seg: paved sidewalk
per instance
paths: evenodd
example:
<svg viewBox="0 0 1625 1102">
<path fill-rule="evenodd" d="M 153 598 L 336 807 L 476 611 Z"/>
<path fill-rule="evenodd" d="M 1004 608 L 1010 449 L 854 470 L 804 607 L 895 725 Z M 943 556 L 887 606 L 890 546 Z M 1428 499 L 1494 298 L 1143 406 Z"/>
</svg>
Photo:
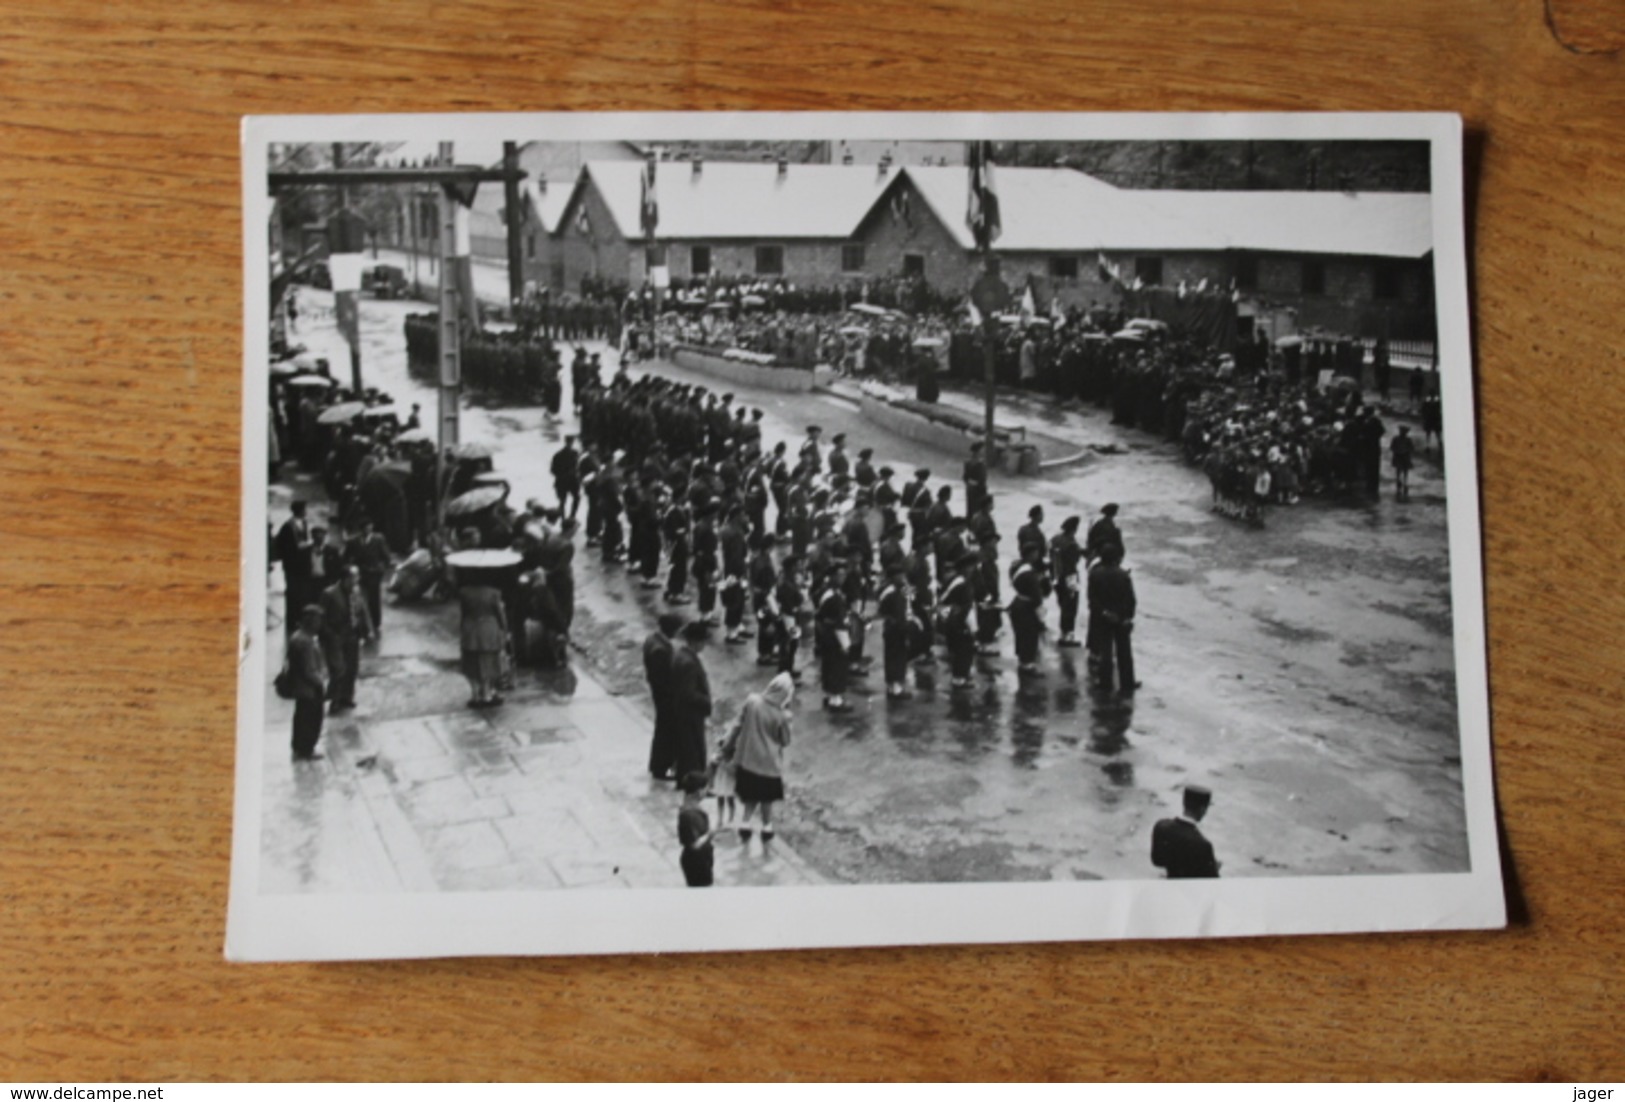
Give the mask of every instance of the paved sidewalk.
<svg viewBox="0 0 1625 1102">
<path fill-rule="evenodd" d="M 451 605 L 385 606 L 383 641 L 364 654 L 356 712 L 327 720 L 321 747 L 326 759 L 308 764 L 290 761 L 291 702 L 279 699 L 267 684 L 261 886 L 266 893 L 527 890 L 567 887 L 683 887 L 675 827 L 680 795 L 646 775 L 650 720 L 605 688 L 576 656 L 574 668 L 550 673 L 524 671 L 502 707 L 478 711 L 466 707 L 467 685 L 458 671 L 457 610 Z M 716 842 L 717 886 L 803 884 L 822 881 L 780 838 L 767 856 L 759 839 L 746 848 L 728 834 Z M 280 668 L 283 641 L 280 626 L 272 628 L 269 675 Z M 280 586 L 274 587 L 270 606 L 281 609 Z"/>
</svg>

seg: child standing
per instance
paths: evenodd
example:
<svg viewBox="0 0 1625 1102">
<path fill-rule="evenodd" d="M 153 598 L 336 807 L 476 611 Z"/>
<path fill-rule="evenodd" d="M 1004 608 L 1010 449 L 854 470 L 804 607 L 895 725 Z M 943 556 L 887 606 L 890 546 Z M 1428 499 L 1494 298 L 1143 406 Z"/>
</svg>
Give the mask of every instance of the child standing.
<svg viewBox="0 0 1625 1102">
<path fill-rule="evenodd" d="M 717 821 L 719 828 L 726 827 L 733 823 L 736 816 L 736 758 L 739 730 L 737 722 L 731 733 L 718 740 L 715 755 L 712 759 L 709 792 L 717 800 Z"/>
<path fill-rule="evenodd" d="M 685 775 L 680 782 L 685 796 L 678 817 L 678 838 L 682 848 L 680 863 L 688 887 L 710 887 L 713 882 L 714 853 L 712 842 L 716 832 L 712 831 L 709 818 L 701 805 L 708 782 L 705 772 L 695 771 Z"/>
</svg>

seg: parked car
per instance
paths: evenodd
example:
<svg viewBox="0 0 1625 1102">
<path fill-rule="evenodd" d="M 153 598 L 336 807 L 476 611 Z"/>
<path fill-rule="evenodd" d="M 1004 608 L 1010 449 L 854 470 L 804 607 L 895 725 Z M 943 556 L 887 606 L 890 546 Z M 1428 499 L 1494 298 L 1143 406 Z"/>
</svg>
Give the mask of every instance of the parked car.
<svg viewBox="0 0 1625 1102">
<path fill-rule="evenodd" d="M 397 299 L 405 296 L 408 286 L 405 272 L 400 267 L 384 264 L 376 264 L 363 270 L 362 279 L 362 292 L 370 292 L 378 299 Z"/>
</svg>

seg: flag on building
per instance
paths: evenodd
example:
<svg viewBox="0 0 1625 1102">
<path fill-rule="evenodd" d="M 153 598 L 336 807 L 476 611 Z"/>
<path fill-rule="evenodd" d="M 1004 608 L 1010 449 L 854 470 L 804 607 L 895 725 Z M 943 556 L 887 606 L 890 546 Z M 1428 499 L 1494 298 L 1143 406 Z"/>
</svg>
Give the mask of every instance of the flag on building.
<svg viewBox="0 0 1625 1102">
<path fill-rule="evenodd" d="M 983 323 L 983 316 L 973 301 L 967 300 L 966 304 L 970 321 L 973 326 L 980 328 Z"/>
<path fill-rule="evenodd" d="M 1058 329 L 1062 328 L 1067 322 L 1067 316 L 1061 304 L 1058 296 L 1051 297 L 1051 312 L 1055 328 Z"/>
<path fill-rule="evenodd" d="M 1108 260 L 1104 253 L 1098 253 L 1098 260 L 1099 273 L 1101 282 L 1108 283 L 1120 283 L 1121 281 L 1118 268 Z"/>
<path fill-rule="evenodd" d="M 1024 290 L 1020 303 L 1020 314 L 1023 321 L 1033 318 L 1037 316 L 1037 308 L 1031 283 L 1028 283 Z"/>
<path fill-rule="evenodd" d="M 968 203 L 966 221 L 979 252 L 989 250 L 1002 231 L 999 203 L 994 186 L 991 142 L 978 141 L 970 143 L 967 157 L 969 173 Z"/>
<path fill-rule="evenodd" d="M 656 169 L 656 158 L 652 155 L 646 159 L 644 171 L 641 180 L 640 215 L 641 228 L 645 238 L 651 241 L 655 238 L 658 224 L 658 211 Z"/>
</svg>

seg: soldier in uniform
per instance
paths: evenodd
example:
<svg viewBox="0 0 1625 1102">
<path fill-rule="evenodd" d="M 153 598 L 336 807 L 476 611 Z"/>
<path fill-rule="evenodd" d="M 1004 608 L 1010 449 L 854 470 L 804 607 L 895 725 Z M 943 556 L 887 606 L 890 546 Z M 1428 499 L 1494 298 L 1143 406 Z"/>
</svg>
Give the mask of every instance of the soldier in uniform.
<svg viewBox="0 0 1625 1102">
<path fill-rule="evenodd" d="M 966 499 L 965 505 L 967 517 L 979 512 L 983 500 L 987 494 L 988 471 L 984 458 L 984 444 L 979 441 L 970 445 L 970 458 L 965 462 L 963 471 Z"/>
<path fill-rule="evenodd" d="M 1062 522 L 1061 531 L 1050 541 L 1050 562 L 1054 584 L 1054 589 L 1060 612 L 1060 638 L 1058 645 L 1062 647 L 1076 647 L 1082 645 L 1074 635 L 1082 588 L 1080 573 L 1083 550 L 1075 537 L 1082 518 L 1073 516 Z"/>
<path fill-rule="evenodd" d="M 887 697 L 894 700 L 906 698 L 911 695 L 906 686 L 908 658 L 909 613 L 907 588 L 902 561 L 899 557 L 884 568 L 885 580 L 878 599 L 878 611 L 882 621 L 883 663 Z"/>
<path fill-rule="evenodd" d="M 1087 535 L 1085 546 L 1085 557 L 1087 562 L 1092 563 L 1101 558 L 1108 546 L 1116 546 L 1121 552 L 1124 548 L 1122 535 L 1115 522 L 1120 507 L 1115 503 L 1109 503 L 1102 508 L 1100 518 L 1093 523 Z"/>
<path fill-rule="evenodd" d="M 1028 543 L 1019 561 L 1012 568 L 1011 579 L 1014 596 L 1008 608 L 1018 662 L 1018 673 L 1041 676 L 1042 671 L 1037 664 L 1040 636 L 1043 629 L 1042 608 L 1047 592 L 1047 572 L 1042 563 L 1039 545 Z"/>
<path fill-rule="evenodd" d="M 1098 668 L 1100 688 L 1108 692 L 1112 690 L 1114 655 L 1118 682 L 1122 695 L 1131 695 L 1141 685 L 1135 678 L 1131 638 L 1137 602 L 1131 575 L 1121 567 L 1122 550 L 1111 544 L 1103 554 L 1101 562 L 1090 571 L 1087 588 L 1087 596 L 1091 620 L 1091 645 Z"/>
<path fill-rule="evenodd" d="M 942 593 L 941 602 L 944 609 L 944 631 L 950 659 L 951 685 L 955 688 L 969 688 L 972 684 L 971 672 L 976 652 L 976 640 L 971 618 L 975 600 L 968 574 L 981 557 L 974 551 L 963 551 L 960 557 L 951 567 L 952 572 Z"/>
</svg>

